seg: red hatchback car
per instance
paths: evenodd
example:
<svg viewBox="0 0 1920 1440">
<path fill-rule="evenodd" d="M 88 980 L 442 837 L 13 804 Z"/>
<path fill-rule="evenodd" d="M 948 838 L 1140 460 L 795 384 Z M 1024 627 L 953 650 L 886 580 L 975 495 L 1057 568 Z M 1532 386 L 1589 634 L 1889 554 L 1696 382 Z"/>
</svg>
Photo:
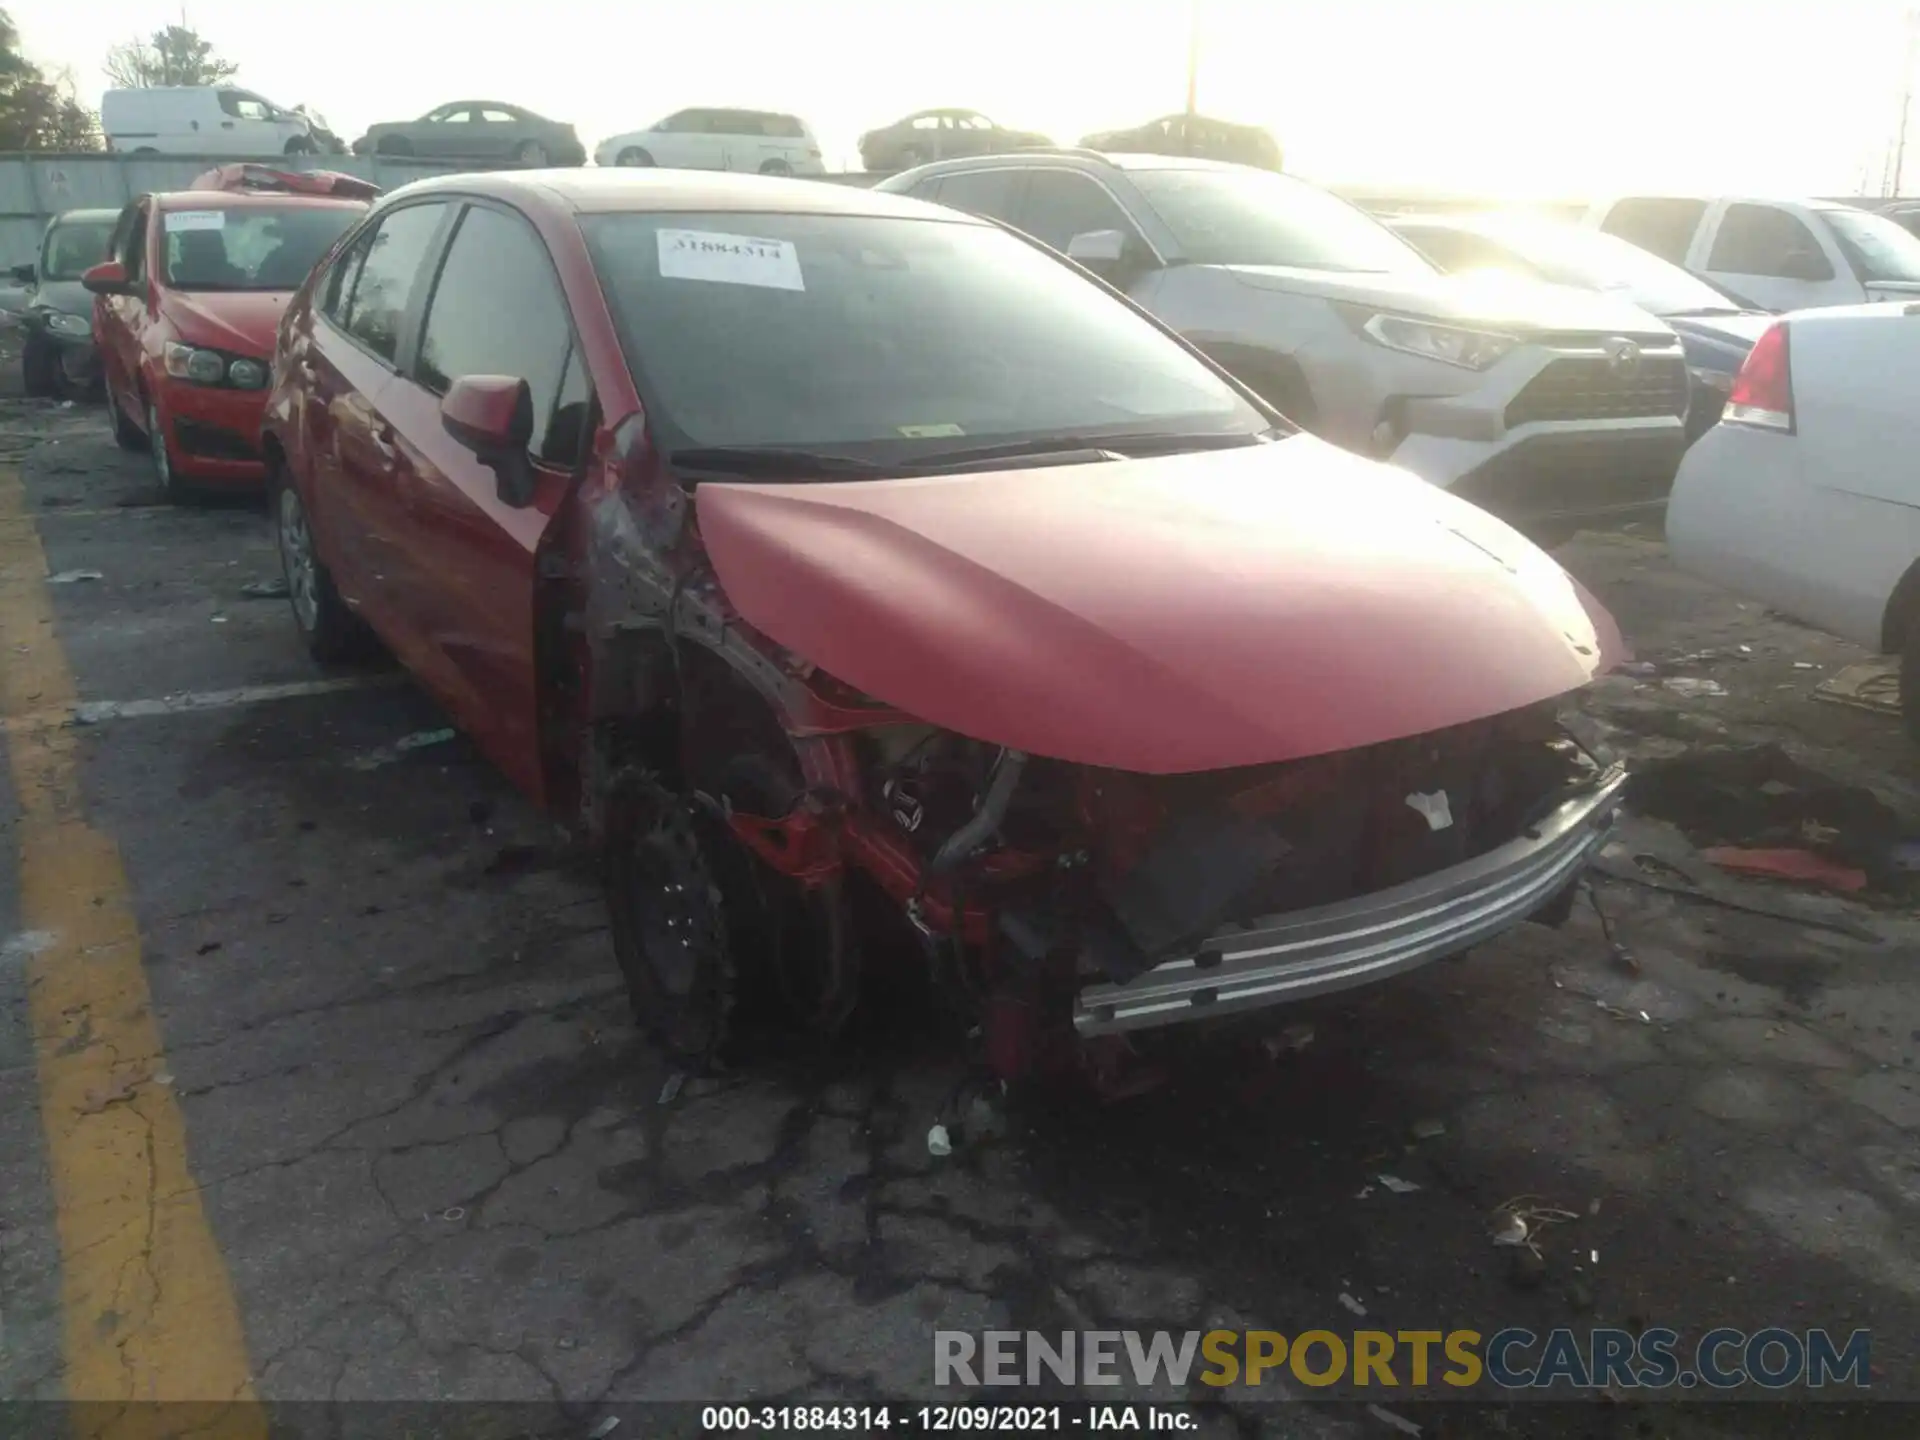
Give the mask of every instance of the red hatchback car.
<svg viewBox="0 0 1920 1440">
<path fill-rule="evenodd" d="M 209 173 L 192 191 L 141 196 L 126 206 L 113 229 L 108 261 L 89 270 L 82 281 L 95 296 L 94 330 L 115 437 L 124 448 L 149 450 L 158 480 L 171 499 L 182 499 L 202 488 L 257 488 L 264 476 L 258 441 L 276 329 L 291 294 L 340 235 L 365 213 L 372 186 L 343 176 L 362 193 L 343 196 L 330 176 L 324 186 L 250 166 Z"/>
<path fill-rule="evenodd" d="M 1553 560 L 1495 518 L 1406 474 L 1303 435 L 1195 350 L 1060 257 L 989 222 L 899 197 L 798 181 L 631 169 L 453 176 L 390 194 L 296 295 L 283 326 L 263 433 L 277 535 L 300 631 L 317 657 L 340 656 L 368 623 L 523 791 L 603 846 L 615 949 L 642 1023 L 686 1062 L 715 1056 L 742 1001 L 767 992 L 829 1031 L 851 1010 L 878 922 L 981 1027 L 1000 1072 L 1131 1045 L 1133 1034 L 1375 981 L 1463 949 L 1527 918 L 1560 918 L 1619 801 L 1625 773 L 1560 727 L 1560 703 L 1621 654 L 1613 621 Z"/>
</svg>

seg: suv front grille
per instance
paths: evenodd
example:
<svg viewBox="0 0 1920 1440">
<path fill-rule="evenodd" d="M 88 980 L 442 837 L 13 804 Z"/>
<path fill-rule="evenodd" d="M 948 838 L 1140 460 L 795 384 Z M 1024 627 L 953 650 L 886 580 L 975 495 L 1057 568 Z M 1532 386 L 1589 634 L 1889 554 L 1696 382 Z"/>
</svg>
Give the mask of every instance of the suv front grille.
<svg viewBox="0 0 1920 1440">
<path fill-rule="evenodd" d="M 1541 421 L 1567 421 L 1685 415 L 1690 391 L 1683 355 L 1676 353 L 1643 354 L 1635 365 L 1617 369 L 1606 357 L 1565 357 L 1553 360 L 1506 406 L 1505 423 L 1510 428 Z"/>
</svg>

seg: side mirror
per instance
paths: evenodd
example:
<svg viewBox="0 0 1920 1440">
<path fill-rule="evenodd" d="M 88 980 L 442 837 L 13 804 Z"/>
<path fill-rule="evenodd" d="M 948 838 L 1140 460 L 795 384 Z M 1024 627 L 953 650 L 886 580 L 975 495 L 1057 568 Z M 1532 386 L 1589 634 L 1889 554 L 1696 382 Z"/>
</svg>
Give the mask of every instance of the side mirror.
<svg viewBox="0 0 1920 1440">
<path fill-rule="evenodd" d="M 33 262 L 29 262 L 11 267 L 10 274 L 11 279 L 23 285 L 30 285 L 35 282 L 37 274 L 36 266 Z"/>
<path fill-rule="evenodd" d="M 533 427 L 532 398 L 526 380 L 503 376 L 466 376 L 454 381 L 440 403 L 442 425 L 450 436 L 472 452 L 496 475 L 498 499 L 513 508 L 524 508 L 533 501 L 536 479 L 528 453 Z"/>
<path fill-rule="evenodd" d="M 1122 259 L 1126 249 L 1126 237 L 1122 231 L 1114 229 L 1078 233 L 1070 239 L 1066 253 L 1069 258 L 1090 269 L 1116 265 Z"/>
<path fill-rule="evenodd" d="M 81 282 L 86 290 L 96 295 L 106 296 L 127 295 L 133 293 L 124 266 L 118 261 L 109 260 L 96 265 L 84 272 Z"/>
</svg>

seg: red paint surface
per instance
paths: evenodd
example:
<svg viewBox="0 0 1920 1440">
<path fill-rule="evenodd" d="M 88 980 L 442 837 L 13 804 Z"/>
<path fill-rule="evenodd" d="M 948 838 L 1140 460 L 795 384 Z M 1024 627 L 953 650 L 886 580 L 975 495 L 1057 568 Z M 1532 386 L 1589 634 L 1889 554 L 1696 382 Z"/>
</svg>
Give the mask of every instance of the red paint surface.
<svg viewBox="0 0 1920 1440">
<path fill-rule="evenodd" d="M 1158 459 L 898 481 L 776 485 L 704 484 L 696 494 L 701 533 L 729 597 L 750 624 L 864 692 L 947 729 L 1035 754 L 1146 773 L 1178 773 L 1270 762 L 1358 747 L 1502 713 L 1576 689 L 1622 656 L 1617 627 L 1599 604 L 1549 558 L 1496 519 L 1403 473 L 1300 436 L 1271 446 Z"/>
</svg>

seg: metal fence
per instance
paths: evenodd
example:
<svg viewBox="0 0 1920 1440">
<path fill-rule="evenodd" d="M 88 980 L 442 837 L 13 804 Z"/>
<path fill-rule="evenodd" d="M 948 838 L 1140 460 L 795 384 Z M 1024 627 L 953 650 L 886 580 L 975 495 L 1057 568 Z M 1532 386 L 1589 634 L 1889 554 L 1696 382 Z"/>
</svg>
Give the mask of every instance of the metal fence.
<svg viewBox="0 0 1920 1440">
<path fill-rule="evenodd" d="M 81 154 L 0 154 L 0 266 L 8 267 L 34 260 L 45 223 L 55 214 L 74 209 L 116 209 L 142 193 L 183 189 L 208 168 L 249 158 L 236 156 Z M 259 162 L 289 169 L 326 169 L 354 174 L 387 188 L 460 167 L 413 159 L 346 156 L 253 156 Z"/>
</svg>

